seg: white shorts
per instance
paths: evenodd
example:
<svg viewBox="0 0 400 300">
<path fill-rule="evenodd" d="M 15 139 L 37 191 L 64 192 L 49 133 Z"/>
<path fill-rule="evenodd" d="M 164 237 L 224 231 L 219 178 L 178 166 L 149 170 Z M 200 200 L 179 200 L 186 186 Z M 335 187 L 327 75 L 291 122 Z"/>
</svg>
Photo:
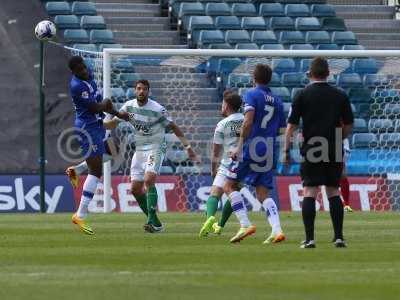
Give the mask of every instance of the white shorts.
<svg viewBox="0 0 400 300">
<path fill-rule="evenodd" d="M 226 178 L 228 171 L 229 170 L 225 167 L 221 165 L 220 165 L 218 169 L 217 173 L 215 177 L 212 185 L 220 188 L 224 188 L 223 187 L 225 183 Z"/>
<path fill-rule="evenodd" d="M 144 181 L 144 175 L 148 172 L 155 173 L 158 175 L 164 159 L 165 155 L 165 147 L 160 147 L 151 150 L 145 151 L 136 151 L 132 159 L 131 166 L 130 175 L 132 181 Z"/>
</svg>

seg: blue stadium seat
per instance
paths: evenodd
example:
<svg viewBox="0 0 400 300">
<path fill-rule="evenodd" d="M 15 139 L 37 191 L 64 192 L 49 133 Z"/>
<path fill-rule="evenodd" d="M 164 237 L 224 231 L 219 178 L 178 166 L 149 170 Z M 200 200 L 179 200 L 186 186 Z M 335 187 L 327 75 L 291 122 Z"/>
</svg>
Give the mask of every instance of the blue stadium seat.
<svg viewBox="0 0 400 300">
<path fill-rule="evenodd" d="M 302 3 L 307 4 L 325 4 L 326 2 L 326 0 L 302 0 Z"/>
<path fill-rule="evenodd" d="M 242 43 L 249 43 L 251 40 L 249 34 L 246 30 L 227 30 L 225 36 L 225 40 L 226 42 L 231 44 Z"/>
<path fill-rule="evenodd" d="M 365 47 L 361 45 L 343 45 L 342 48 L 342 50 L 365 50 Z"/>
<path fill-rule="evenodd" d="M 268 85 L 270 87 L 280 87 L 281 85 L 281 79 L 279 74 L 275 72 L 273 72 L 271 78 L 271 80 Z M 272 45 L 274 44 L 269 44 Z"/>
<path fill-rule="evenodd" d="M 373 88 L 381 86 L 385 86 L 389 84 L 390 81 L 387 75 L 385 74 L 366 74 L 363 81 L 365 86 L 368 87 Z"/>
<path fill-rule="evenodd" d="M 373 73 L 377 73 L 378 71 L 378 67 L 377 62 L 375 59 L 369 58 L 364 58 L 360 59 L 354 59 L 352 65 L 353 72 L 361 74 Z"/>
<path fill-rule="evenodd" d="M 271 87 L 271 91 L 273 95 L 280 97 L 283 102 L 290 102 L 290 93 L 288 89 L 289 88 L 283 87 Z"/>
<path fill-rule="evenodd" d="M 98 48 L 100 52 L 104 51 L 102 50 L 107 48 L 118 49 L 123 48 L 121 44 L 115 43 L 112 43 L 108 44 L 100 44 L 99 43 Z"/>
<path fill-rule="evenodd" d="M 285 44 L 303 44 L 305 41 L 303 33 L 299 31 L 282 31 L 280 34 L 279 41 L 280 43 Z"/>
<path fill-rule="evenodd" d="M 239 66 L 243 62 L 238 58 L 223 58 L 218 60 L 217 72 L 220 73 L 224 74 L 228 74 L 232 72 L 235 68 Z"/>
<path fill-rule="evenodd" d="M 343 19 L 334 17 L 329 17 L 327 18 L 323 18 L 321 24 L 322 22 L 322 26 L 323 30 L 330 31 L 346 31 L 347 29 Z"/>
<path fill-rule="evenodd" d="M 347 93 L 352 103 L 369 103 L 371 99 L 371 92 L 369 89 L 362 87 L 364 88 L 350 88 Z"/>
<path fill-rule="evenodd" d="M 216 28 L 222 30 L 226 30 L 241 29 L 241 26 L 239 18 L 235 16 L 218 16 L 217 18 L 216 16 L 215 22 Z"/>
<path fill-rule="evenodd" d="M 284 50 L 284 46 L 281 44 L 263 44 L 260 49 L 263 50 Z"/>
<path fill-rule="evenodd" d="M 311 5 L 311 15 L 315 17 L 335 17 L 336 15 L 335 9 L 332 5 L 322 4 L 313 4 L 315 5 Z"/>
<path fill-rule="evenodd" d="M 208 16 L 191 16 L 189 20 L 189 22 L 188 31 L 191 32 L 194 30 L 210 30 L 215 29 L 214 21 L 213 21 L 212 17 Z"/>
<path fill-rule="evenodd" d="M 362 86 L 362 81 L 360 75 L 355 73 L 347 73 L 342 74 L 339 74 L 337 78 L 337 85 L 343 88 L 360 87 Z"/>
<path fill-rule="evenodd" d="M 317 46 L 316 44 L 316 49 L 319 50 L 338 50 L 340 49 L 338 45 L 336 44 L 318 44 Z"/>
<path fill-rule="evenodd" d="M 205 9 L 205 14 L 209 16 L 230 16 L 231 14 L 231 10 L 228 4 L 223 2 L 219 2 L 221 3 L 207 3 Z"/>
<path fill-rule="evenodd" d="M 353 129 L 353 133 L 364 133 L 368 131 L 368 129 L 367 124 L 365 120 L 360 118 L 355 118 L 354 120 Z"/>
<path fill-rule="evenodd" d="M 88 51 L 97 52 L 98 50 L 95 44 L 73 44 L 72 48 L 73 47 L 75 49 L 83 50 L 84 51 Z"/>
<path fill-rule="evenodd" d="M 241 25 L 242 29 L 249 30 L 266 30 L 267 28 L 267 26 L 263 17 L 244 17 L 243 16 Z"/>
<path fill-rule="evenodd" d="M 223 32 L 219 30 L 201 30 L 200 32 L 199 39 L 199 43 L 202 44 L 210 44 L 225 43 L 225 40 Z"/>
<path fill-rule="evenodd" d="M 103 16 L 82 16 L 81 21 L 81 26 L 82 28 L 87 30 L 96 29 L 106 29 L 106 25 Z"/>
<path fill-rule="evenodd" d="M 335 69 L 336 71 L 337 69 L 337 73 L 352 73 L 351 66 L 351 62 L 349 59 L 339 58 L 332 58 L 327 60 L 331 70 Z"/>
<path fill-rule="evenodd" d="M 388 119 L 370 119 L 368 123 L 368 130 L 371 132 L 376 133 L 393 132 L 394 130 L 394 124 L 392 120 Z"/>
<path fill-rule="evenodd" d="M 400 133 L 396 132 L 397 133 L 383 133 L 380 135 L 379 142 L 380 146 L 385 148 L 398 147 L 400 146 Z"/>
<path fill-rule="evenodd" d="M 334 31 L 332 35 L 332 43 L 335 43 L 339 45 L 342 45 L 347 44 L 345 45 L 357 44 L 357 40 L 355 35 L 353 32 L 349 31 Z"/>
<path fill-rule="evenodd" d="M 272 17 L 270 20 L 270 25 L 269 27 L 274 30 L 295 30 L 295 25 L 293 19 L 289 17 Z"/>
<path fill-rule="evenodd" d="M 306 31 L 319 30 L 321 29 L 321 25 L 318 19 L 314 17 L 298 17 L 295 22 L 295 26 L 296 30 L 301 31 Z"/>
<path fill-rule="evenodd" d="M 259 48 L 257 44 L 255 43 L 239 43 L 235 45 L 235 49 L 239 49 L 252 50 L 259 50 Z"/>
<path fill-rule="evenodd" d="M 91 43 L 98 43 L 105 44 L 114 43 L 114 39 L 113 32 L 110 30 L 92 30 L 90 33 L 90 39 Z"/>
<path fill-rule="evenodd" d="M 370 148 L 371 146 L 375 146 L 379 143 L 378 142 L 376 135 L 373 133 L 354 133 L 352 139 L 352 147 L 355 148 Z"/>
<path fill-rule="evenodd" d="M 330 44 L 331 42 L 331 40 L 328 32 L 326 31 L 310 31 L 306 33 L 306 39 L 305 37 L 306 43 L 315 44 Z"/>
<path fill-rule="evenodd" d="M 256 9 L 254 5 L 249 3 L 234 3 L 232 6 L 231 10 L 231 14 L 239 17 L 250 16 L 257 16 L 258 14 Z"/>
<path fill-rule="evenodd" d="M 129 87 L 134 86 L 134 85 L 136 81 L 141 79 L 141 75 L 136 73 L 123 73 L 121 74 L 120 74 L 119 78 L 123 85 L 123 86 L 128 88 Z"/>
<path fill-rule="evenodd" d="M 54 17 L 54 22 L 58 29 L 80 29 L 80 25 L 79 18 L 75 15 L 58 15 Z"/>
<path fill-rule="evenodd" d="M 310 16 L 310 11 L 308 6 L 304 4 L 287 4 L 285 7 L 285 12 L 286 16 L 291 17 L 306 17 Z"/>
<path fill-rule="evenodd" d="M 227 86 L 233 88 L 241 88 L 252 87 L 252 76 L 249 74 L 235 73 L 231 73 L 230 75 L 229 73 L 228 79 Z"/>
<path fill-rule="evenodd" d="M 400 103 L 400 90 L 396 89 L 393 89 L 383 88 L 381 89 L 374 89 L 372 94 L 372 98 L 376 101 L 374 102 L 387 102 L 391 101 L 391 102 L 395 101 L 399 101 Z"/>
<path fill-rule="evenodd" d="M 285 16 L 284 7 L 282 4 L 278 3 L 262 3 L 260 6 L 259 11 L 259 15 L 265 17 L 281 16 Z"/>
<path fill-rule="evenodd" d="M 46 5 L 46 9 L 47 13 L 51 16 L 56 15 L 70 15 L 71 13 L 71 11 L 69 3 L 65 1 L 61 2 L 57 2 L 53 1 L 51 2 L 47 2 Z"/>
<path fill-rule="evenodd" d="M 203 4 L 199 2 L 184 2 L 182 3 L 181 3 L 179 11 L 179 18 L 182 18 L 189 15 L 191 16 L 196 15 L 203 15 L 205 14 L 205 10 Z"/>
<path fill-rule="evenodd" d="M 97 15 L 96 6 L 94 3 L 90 2 L 78 1 L 76 1 L 72 3 L 72 5 L 71 10 L 72 14 L 79 15 Z"/>
<path fill-rule="evenodd" d="M 217 44 L 210 44 L 206 47 L 209 49 L 232 49 L 232 46 L 230 44 L 226 43 L 221 43 Z"/>
<path fill-rule="evenodd" d="M 388 118 L 393 119 L 397 119 L 400 114 L 400 103 L 394 103 L 396 104 L 390 103 L 388 104 L 386 104 L 384 108 L 384 115 L 388 116 Z M 399 127 L 396 125 L 398 125 L 396 122 L 395 126 L 395 130 L 398 131 Z M 394 120 L 396 121 L 400 121 L 400 120 Z"/>
<path fill-rule="evenodd" d="M 293 72 L 291 73 L 283 73 L 282 76 L 282 85 L 286 87 L 298 87 L 303 86 L 309 81 L 304 72 Z"/>
<path fill-rule="evenodd" d="M 278 43 L 278 41 L 274 32 L 272 31 L 267 31 L 264 30 L 260 31 L 253 31 L 251 35 L 251 40 L 253 43 L 262 44 L 274 44 Z"/>
<path fill-rule="evenodd" d="M 290 50 L 314 50 L 314 47 L 310 44 L 292 44 L 294 45 L 290 45 Z"/>
<path fill-rule="evenodd" d="M 64 40 L 68 43 L 89 43 L 89 37 L 87 31 L 82 29 L 68 29 L 64 31 Z"/>
<path fill-rule="evenodd" d="M 272 59 L 271 67 L 273 70 L 275 72 L 279 74 L 283 73 L 287 73 L 296 71 L 296 67 L 295 62 L 293 59 L 286 58 L 288 59 Z"/>
<path fill-rule="evenodd" d="M 311 63 L 311 59 L 305 58 L 307 59 L 301 59 L 300 64 L 300 71 L 303 72 L 307 72 L 309 69 Z"/>
</svg>

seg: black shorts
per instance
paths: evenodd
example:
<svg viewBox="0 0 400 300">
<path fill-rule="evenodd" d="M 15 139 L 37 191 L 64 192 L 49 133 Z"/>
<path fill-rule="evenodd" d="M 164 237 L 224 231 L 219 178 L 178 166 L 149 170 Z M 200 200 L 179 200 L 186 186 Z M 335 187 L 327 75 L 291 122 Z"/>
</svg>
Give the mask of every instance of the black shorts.
<svg viewBox="0 0 400 300">
<path fill-rule="evenodd" d="M 343 168 L 343 162 L 336 162 L 322 163 L 324 162 L 316 163 L 312 163 L 305 161 L 301 163 L 300 172 L 301 177 L 303 186 L 309 186 L 311 187 L 324 185 L 325 186 L 335 187 L 339 187 Z"/>
</svg>

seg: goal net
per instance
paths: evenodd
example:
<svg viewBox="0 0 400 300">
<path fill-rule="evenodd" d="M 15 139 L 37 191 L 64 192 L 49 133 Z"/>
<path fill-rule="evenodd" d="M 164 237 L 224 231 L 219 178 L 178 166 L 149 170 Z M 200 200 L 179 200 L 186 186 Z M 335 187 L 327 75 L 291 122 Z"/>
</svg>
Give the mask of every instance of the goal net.
<svg viewBox="0 0 400 300">
<path fill-rule="evenodd" d="M 352 177 L 350 189 L 353 195 L 359 195 L 361 209 L 372 210 L 398 209 L 400 202 L 400 81 L 400 51 L 360 51 L 256 50 L 160 49 L 104 49 L 103 53 L 96 55 L 83 54 L 93 67 L 103 88 L 104 97 L 110 97 L 119 109 L 127 100 L 135 98 L 134 83 L 141 78 L 150 81 L 150 97 L 166 107 L 172 118 L 183 130 L 195 150 L 201 157 L 201 165 L 193 165 L 179 141 L 173 134 L 167 133 L 168 148 L 157 186 L 161 199 L 158 209 L 172 211 L 189 211 L 204 210 L 211 184 L 210 165 L 212 140 L 215 127 L 221 116 L 222 93 L 226 89 L 232 89 L 242 94 L 253 85 L 251 76 L 254 66 L 259 63 L 268 64 L 274 70 L 270 86 L 273 92 L 282 98 L 287 116 L 294 94 L 308 83 L 306 72 L 313 57 L 322 56 L 328 59 L 330 70 L 329 82 L 343 89 L 349 96 L 355 117 L 354 131 L 350 139 L 351 152 L 347 162 L 347 174 Z M 104 166 L 104 212 L 116 209 L 123 211 L 137 211 L 134 198 L 129 192 L 130 163 L 135 150 L 134 128 L 128 123 L 122 123 L 111 133 L 119 147 L 118 156 Z M 276 171 L 278 175 L 299 176 L 299 163 L 301 159 L 298 148 L 298 142 L 294 141 L 292 156 L 295 162 L 287 169 L 277 160 Z M 251 190 L 245 187 L 242 191 L 251 209 L 257 210 L 261 209 Z M 279 191 L 281 182 L 278 177 L 274 198 L 282 198 Z M 288 199 L 292 209 L 298 208 L 292 199 Z M 327 206 L 326 199 L 320 198 L 321 206 Z M 287 186 L 290 195 L 292 187 Z"/>
</svg>

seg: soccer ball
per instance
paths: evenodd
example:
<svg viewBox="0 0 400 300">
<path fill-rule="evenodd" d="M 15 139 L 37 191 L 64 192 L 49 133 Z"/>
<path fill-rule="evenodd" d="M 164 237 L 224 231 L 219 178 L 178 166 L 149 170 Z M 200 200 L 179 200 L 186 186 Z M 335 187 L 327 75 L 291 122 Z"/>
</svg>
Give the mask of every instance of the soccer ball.
<svg viewBox="0 0 400 300">
<path fill-rule="evenodd" d="M 35 29 L 35 34 L 38 39 L 43 41 L 50 40 L 56 35 L 56 27 L 54 23 L 50 21 L 46 20 L 45 20 L 38 23 Z"/>
</svg>

